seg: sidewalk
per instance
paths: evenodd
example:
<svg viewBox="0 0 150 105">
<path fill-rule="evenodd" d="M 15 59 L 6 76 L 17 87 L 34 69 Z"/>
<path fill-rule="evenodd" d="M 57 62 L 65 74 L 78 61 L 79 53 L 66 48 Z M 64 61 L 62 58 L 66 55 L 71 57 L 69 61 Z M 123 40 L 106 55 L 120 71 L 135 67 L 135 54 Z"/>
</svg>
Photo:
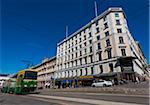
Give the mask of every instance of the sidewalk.
<svg viewBox="0 0 150 105">
<path fill-rule="evenodd" d="M 54 89 L 49 89 L 37 90 L 42 94 L 47 94 L 49 92 L 79 92 L 94 93 L 105 93 L 120 94 L 124 94 L 139 95 L 149 95 L 149 92 L 150 88 L 147 86 L 150 85 L 146 83 L 142 83 L 140 84 L 133 84 L 121 85 L 109 87 L 91 87 L 75 88 L 70 88 Z"/>
</svg>

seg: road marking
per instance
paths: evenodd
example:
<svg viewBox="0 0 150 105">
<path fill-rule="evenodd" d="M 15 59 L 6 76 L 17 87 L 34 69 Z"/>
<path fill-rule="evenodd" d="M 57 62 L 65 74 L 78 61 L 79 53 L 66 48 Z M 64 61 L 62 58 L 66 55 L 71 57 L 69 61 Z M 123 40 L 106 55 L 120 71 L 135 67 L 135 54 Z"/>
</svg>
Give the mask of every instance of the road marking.
<svg viewBox="0 0 150 105">
<path fill-rule="evenodd" d="M 85 103 L 99 105 L 143 105 L 141 104 L 127 103 L 117 102 L 107 101 L 101 100 L 89 99 L 75 98 L 66 97 L 54 96 L 40 95 L 31 94 L 28 96 L 32 96 L 42 98 L 47 98 L 59 100 L 71 101 L 76 102 Z"/>
<path fill-rule="evenodd" d="M 149 98 L 149 95 L 133 95 L 119 94 L 115 94 L 101 93 L 82 93 L 83 94 L 86 95 L 84 94 L 89 95 L 99 95 L 112 96 L 122 96 L 135 97 L 140 97 Z M 74 93 L 77 94 L 81 94 L 81 93 Z"/>
<path fill-rule="evenodd" d="M 130 94 L 132 95 L 124 94 L 117 94 L 103 93 L 89 93 L 79 92 L 81 93 L 77 92 L 57 92 L 59 93 L 66 94 L 70 93 L 68 94 L 76 94 L 83 95 L 81 94 L 86 95 L 96 95 L 100 96 L 98 95 L 102 96 L 100 95 L 111 96 L 125 96 L 132 97 L 136 97 L 149 98 L 149 95 L 138 95 Z"/>
</svg>

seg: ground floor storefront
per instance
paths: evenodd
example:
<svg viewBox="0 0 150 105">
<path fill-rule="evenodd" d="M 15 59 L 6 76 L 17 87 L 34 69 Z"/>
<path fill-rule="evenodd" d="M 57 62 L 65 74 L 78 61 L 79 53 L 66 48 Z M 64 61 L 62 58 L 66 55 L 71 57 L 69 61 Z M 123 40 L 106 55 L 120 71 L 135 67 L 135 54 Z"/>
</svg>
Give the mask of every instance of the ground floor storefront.
<svg viewBox="0 0 150 105">
<path fill-rule="evenodd" d="M 117 85 L 125 83 L 133 82 L 137 82 L 136 77 L 136 73 L 134 72 L 127 73 L 121 72 L 112 72 L 108 73 L 104 73 L 91 76 L 83 76 L 72 78 L 64 78 L 56 79 L 55 82 L 55 86 L 57 86 L 59 88 L 69 88 L 84 87 L 91 86 L 93 82 L 99 82 L 97 81 L 102 80 L 113 81 L 111 82 L 115 85 Z"/>
<path fill-rule="evenodd" d="M 66 78 L 56 79 L 55 81 L 55 85 L 59 87 L 57 88 L 73 88 L 82 87 L 91 86 L 91 85 L 95 79 L 93 76 L 79 76 L 81 77 L 70 78 Z"/>
</svg>

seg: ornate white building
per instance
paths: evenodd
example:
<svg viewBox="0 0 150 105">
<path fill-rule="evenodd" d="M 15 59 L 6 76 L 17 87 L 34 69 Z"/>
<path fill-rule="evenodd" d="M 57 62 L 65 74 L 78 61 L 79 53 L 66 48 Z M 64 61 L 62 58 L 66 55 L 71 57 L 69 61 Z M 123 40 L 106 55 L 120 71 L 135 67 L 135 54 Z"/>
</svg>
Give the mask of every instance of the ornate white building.
<svg viewBox="0 0 150 105">
<path fill-rule="evenodd" d="M 56 57 L 51 57 L 53 58 L 48 58 L 44 59 L 41 63 L 36 65 L 33 67 L 31 68 L 33 69 L 37 71 L 38 71 L 38 78 L 37 76 L 38 85 L 39 89 L 40 87 L 44 87 L 43 88 L 47 86 L 52 87 L 54 84 L 54 80 L 53 82 L 54 78 L 54 73 L 56 70 Z"/>
<path fill-rule="evenodd" d="M 139 44 L 132 36 L 128 28 L 126 15 L 122 9 L 123 8 L 109 8 L 109 9 L 105 11 L 100 15 L 92 20 L 86 25 L 59 43 L 57 45 L 56 66 L 55 79 L 64 79 L 79 78 L 82 76 L 87 76 L 108 77 L 112 77 L 118 79 L 123 79 L 130 80 L 134 81 L 136 76 L 140 75 L 141 76 L 145 74 L 146 72 L 144 68 L 145 65 L 147 65 L 147 61 L 146 60 Z"/>
</svg>

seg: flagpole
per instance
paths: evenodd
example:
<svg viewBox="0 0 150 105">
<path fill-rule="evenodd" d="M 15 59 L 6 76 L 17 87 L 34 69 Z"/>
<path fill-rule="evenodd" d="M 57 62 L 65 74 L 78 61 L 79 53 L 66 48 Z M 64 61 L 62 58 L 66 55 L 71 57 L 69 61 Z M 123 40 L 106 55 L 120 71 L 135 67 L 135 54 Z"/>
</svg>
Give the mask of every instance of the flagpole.
<svg viewBox="0 0 150 105">
<path fill-rule="evenodd" d="M 66 39 L 68 36 L 68 26 L 66 26 Z"/>
<path fill-rule="evenodd" d="M 96 18 L 98 15 L 97 4 L 96 0 L 94 3 L 95 13 Z"/>
</svg>

